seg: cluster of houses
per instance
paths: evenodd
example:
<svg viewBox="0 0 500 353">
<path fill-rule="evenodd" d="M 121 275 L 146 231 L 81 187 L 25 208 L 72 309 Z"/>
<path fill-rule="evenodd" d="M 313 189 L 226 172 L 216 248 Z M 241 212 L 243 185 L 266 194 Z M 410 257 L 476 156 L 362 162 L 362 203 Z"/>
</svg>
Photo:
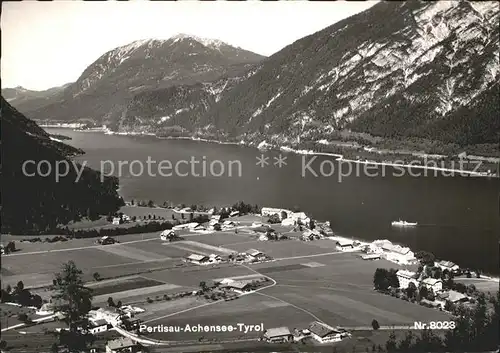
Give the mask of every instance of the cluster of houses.
<svg viewBox="0 0 500 353">
<path fill-rule="evenodd" d="M 345 338 L 352 336 L 349 332 L 341 328 L 336 328 L 318 321 L 314 321 L 305 329 L 294 329 L 292 333 L 288 327 L 280 327 L 267 329 L 261 339 L 271 343 L 290 342 L 296 342 L 308 339 L 313 339 L 320 343 L 325 343 L 338 342 Z"/>
<path fill-rule="evenodd" d="M 421 273 L 420 275 L 415 272 L 407 270 L 399 270 L 396 274 L 399 282 L 399 286 L 401 289 L 405 289 L 409 287 L 410 283 L 412 283 L 418 288 L 423 286 L 430 290 L 435 294 L 435 300 L 432 302 L 424 299 L 424 302 L 428 302 L 430 305 L 444 309 L 447 301 L 453 304 L 463 303 L 469 301 L 469 297 L 463 294 L 453 290 L 447 291 L 443 291 L 443 284 L 441 279 L 429 278 L 423 278 Z"/>
<path fill-rule="evenodd" d="M 207 255 L 197 254 L 191 254 L 187 256 L 184 260 L 187 262 L 192 263 L 198 265 L 207 265 L 233 261 L 236 262 L 253 262 L 251 263 L 269 261 L 273 259 L 267 255 L 259 250 L 254 249 L 250 249 L 245 252 L 241 253 L 236 253 L 225 256 L 214 254 Z"/>
<path fill-rule="evenodd" d="M 261 215 L 269 217 L 270 216 L 277 215 L 280 220 L 282 225 L 287 226 L 292 226 L 300 224 L 304 224 L 305 225 L 309 224 L 311 219 L 303 212 L 294 212 L 286 209 L 266 207 L 261 208 Z"/>
<path fill-rule="evenodd" d="M 399 245 L 393 244 L 388 240 L 377 240 L 365 247 L 366 251 L 366 254 L 363 258 L 367 260 L 374 260 L 379 258 L 383 258 L 389 261 L 402 265 L 408 265 L 413 264 L 417 262 L 414 252 L 408 247 L 403 247 Z"/>
</svg>

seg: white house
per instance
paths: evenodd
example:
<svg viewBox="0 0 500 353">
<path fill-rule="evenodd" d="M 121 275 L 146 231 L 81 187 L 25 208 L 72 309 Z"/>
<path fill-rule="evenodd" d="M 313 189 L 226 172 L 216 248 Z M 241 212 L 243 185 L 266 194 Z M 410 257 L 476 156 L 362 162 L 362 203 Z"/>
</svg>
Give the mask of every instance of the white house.
<svg viewBox="0 0 500 353">
<path fill-rule="evenodd" d="M 207 264 L 209 261 L 209 257 L 208 257 L 204 255 L 195 254 L 191 254 L 185 259 L 189 262 L 200 265 Z"/>
<path fill-rule="evenodd" d="M 403 247 L 399 245 L 395 245 L 389 242 L 383 245 L 382 248 L 384 256 L 388 260 L 400 264 L 410 264 L 416 261 L 414 254 L 409 247 Z"/>
<path fill-rule="evenodd" d="M 210 254 L 209 256 L 209 260 L 207 260 L 211 263 L 218 263 L 222 261 L 222 257 L 220 255 L 214 254 Z"/>
<path fill-rule="evenodd" d="M 133 340 L 129 338 L 121 337 L 122 338 L 115 339 L 107 342 L 106 347 L 106 353 L 141 353 L 141 346 L 133 341 Z"/>
<path fill-rule="evenodd" d="M 252 260 L 261 260 L 265 258 L 265 254 L 262 252 L 258 250 L 254 249 L 250 249 L 245 252 L 245 254 Z"/>
<path fill-rule="evenodd" d="M 227 220 L 222 223 L 222 227 L 227 228 L 232 228 L 236 226 L 237 225 L 236 222 Z"/>
<path fill-rule="evenodd" d="M 304 212 L 296 212 L 294 213 L 293 213 L 289 216 L 293 221 L 298 223 L 299 221 L 303 224 L 309 225 L 310 219 Z"/>
<path fill-rule="evenodd" d="M 281 342 L 287 342 L 292 340 L 293 336 L 288 327 L 279 327 L 275 328 L 271 328 L 266 330 L 263 336 L 263 337 L 266 341 L 274 343 Z"/>
<path fill-rule="evenodd" d="M 382 257 L 381 256 L 380 254 L 369 254 L 365 255 L 362 255 L 362 259 L 365 260 L 378 260 Z"/>
<path fill-rule="evenodd" d="M 312 337 L 320 343 L 335 342 L 341 341 L 344 338 L 349 337 L 350 334 L 346 331 L 341 329 L 336 329 L 326 324 L 316 321 L 309 325 L 308 331 L 310 331 Z"/>
<path fill-rule="evenodd" d="M 120 218 L 118 217 L 114 217 L 112 221 L 112 224 L 115 225 L 119 225 L 120 223 Z"/>
<path fill-rule="evenodd" d="M 398 270 L 396 274 L 397 277 L 399 282 L 399 287 L 402 289 L 408 288 L 408 287 L 410 283 L 414 283 L 415 286 L 418 287 L 418 278 L 417 280 L 418 275 L 414 272 L 406 270 Z"/>
<path fill-rule="evenodd" d="M 115 326 L 121 324 L 123 317 L 129 317 L 132 315 L 125 314 L 120 310 L 116 308 L 100 308 L 97 310 L 93 310 L 89 311 L 89 320 L 94 323 L 99 322 L 103 320 L 110 324 Z"/>
<path fill-rule="evenodd" d="M 296 224 L 296 221 L 294 219 L 290 218 L 284 218 L 286 219 L 282 219 L 281 224 L 283 226 L 292 226 Z"/>
<path fill-rule="evenodd" d="M 234 211 L 230 213 L 229 216 L 230 217 L 240 216 L 239 215 L 239 211 Z"/>
<path fill-rule="evenodd" d="M 282 217 L 282 212 L 286 213 L 287 215 L 287 217 L 288 219 L 293 212 L 289 210 L 285 209 L 275 208 L 267 207 L 263 207 L 261 210 L 261 215 L 264 216 L 271 216 L 275 214 L 277 214 L 279 217 L 281 221 Z"/>
<path fill-rule="evenodd" d="M 106 322 L 106 320 L 102 319 L 98 320 L 97 320 L 91 323 L 91 327 L 89 327 L 88 331 L 92 334 L 96 334 L 98 333 L 105 332 L 109 329 L 111 325 Z"/>
<path fill-rule="evenodd" d="M 423 280 L 422 279 L 421 284 L 426 287 L 428 288 L 426 289 L 433 289 L 431 290 L 435 293 L 441 292 L 443 288 L 441 279 L 427 278 Z"/>
<path fill-rule="evenodd" d="M 440 262 L 435 262 L 435 266 L 441 268 L 442 271 L 446 270 L 450 272 L 451 273 L 455 273 L 459 272 L 460 268 L 458 265 L 450 261 L 438 261 Z"/>
<path fill-rule="evenodd" d="M 258 240 L 261 241 L 267 241 L 269 240 L 268 237 L 264 234 L 260 234 Z"/>
<path fill-rule="evenodd" d="M 175 231 L 171 229 L 169 230 L 164 230 L 160 235 L 160 239 L 164 241 L 168 240 L 172 237 L 175 237 Z"/>
<path fill-rule="evenodd" d="M 336 248 L 341 251 L 351 251 L 354 249 L 354 245 L 352 241 L 344 240 L 337 240 L 336 243 Z"/>
<path fill-rule="evenodd" d="M 223 284 L 223 287 L 230 289 L 235 292 L 241 294 L 250 291 L 251 285 L 251 283 L 243 281 L 239 281 L 233 280 Z"/>
</svg>

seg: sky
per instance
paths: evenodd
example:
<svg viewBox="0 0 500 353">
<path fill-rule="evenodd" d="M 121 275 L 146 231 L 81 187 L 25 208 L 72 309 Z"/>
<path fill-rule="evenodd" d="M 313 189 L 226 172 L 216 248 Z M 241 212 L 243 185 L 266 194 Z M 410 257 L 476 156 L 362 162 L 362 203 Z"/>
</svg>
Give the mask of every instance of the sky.
<svg viewBox="0 0 500 353">
<path fill-rule="evenodd" d="M 2 3 L 1 25 L 1 71 L 2 87 L 22 87 L 34 90 L 42 90 L 76 81 L 85 69 L 107 51 L 140 39 L 167 39 L 178 33 L 192 34 L 201 37 L 219 39 L 229 44 L 268 56 L 299 39 L 373 6 L 376 1 L 360 2 L 319 2 L 297 1 L 264 2 L 258 1 L 234 2 L 221 1 L 213 2 L 186 1 L 170 2 L 133 1 L 121 2 L 112 1 L 100 2 L 90 2 L 62 0 L 49 2 L 27 1 Z"/>
</svg>

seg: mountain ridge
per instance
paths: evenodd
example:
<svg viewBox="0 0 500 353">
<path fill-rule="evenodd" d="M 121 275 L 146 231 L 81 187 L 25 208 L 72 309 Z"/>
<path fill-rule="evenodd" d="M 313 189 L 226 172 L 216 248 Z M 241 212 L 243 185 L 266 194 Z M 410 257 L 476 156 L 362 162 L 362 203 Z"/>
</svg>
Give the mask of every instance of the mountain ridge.
<svg viewBox="0 0 500 353">
<path fill-rule="evenodd" d="M 137 93 L 182 84 L 187 84 L 213 80 L 225 75 L 246 70 L 246 68 L 263 59 L 263 56 L 219 42 L 216 48 L 206 46 L 189 36 L 184 35 L 163 40 L 152 39 L 140 40 L 107 51 L 85 69 L 78 79 L 59 94 L 48 104 L 39 109 L 27 110 L 21 104 L 17 107 L 26 114 L 40 120 L 64 121 L 89 120 L 100 123 L 110 123 L 110 117 Z"/>
<path fill-rule="evenodd" d="M 435 152 L 435 141 L 442 145 L 436 152 L 441 152 L 473 145 L 498 145 L 498 121 L 494 119 L 499 103 L 494 98 L 498 90 L 499 68 L 499 4 L 494 2 L 427 2 L 415 0 L 408 2 L 381 2 L 368 9 L 294 42 L 268 58 L 226 66 L 215 73 L 192 75 L 185 79 L 178 73 L 168 72 L 166 84 L 146 84 L 127 96 L 115 100 L 115 82 L 108 78 L 101 92 L 111 93 L 108 99 L 113 102 L 100 111 L 102 121 L 116 131 L 153 133 L 162 136 L 198 137 L 255 144 L 265 141 L 278 146 L 298 147 L 334 144 L 334 140 L 361 140 L 367 145 L 382 140 L 388 141 L 406 139 L 420 149 Z M 206 44 L 218 49 L 209 49 L 193 36 L 180 34 L 158 44 L 155 40 L 138 41 L 104 54 L 100 59 L 107 63 L 109 54 L 113 52 L 115 62 L 134 60 L 133 51 L 143 47 L 141 54 L 136 58 L 138 65 L 146 63 L 151 52 L 146 50 L 159 46 L 177 44 L 179 59 L 186 60 L 207 50 L 219 53 L 219 41 L 211 40 Z M 77 82 L 83 90 L 80 96 L 91 95 L 95 77 L 99 81 L 98 60 L 87 68 Z M 63 110 L 88 111 L 85 115 L 90 116 L 97 111 L 76 103 L 65 109 L 63 101 Z M 60 110 L 56 115 L 45 114 L 46 118 L 61 115 Z M 474 129 L 461 125 L 474 123 Z M 475 111 L 481 114 L 472 118 Z M 75 121 L 83 118 L 73 116 Z"/>
</svg>

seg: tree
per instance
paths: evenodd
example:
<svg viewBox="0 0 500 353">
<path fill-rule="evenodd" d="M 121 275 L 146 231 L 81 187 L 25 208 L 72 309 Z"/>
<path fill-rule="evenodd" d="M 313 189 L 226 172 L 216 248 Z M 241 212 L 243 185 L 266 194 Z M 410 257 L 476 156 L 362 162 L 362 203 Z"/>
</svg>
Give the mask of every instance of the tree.
<svg viewBox="0 0 500 353">
<path fill-rule="evenodd" d="M 200 289 L 201 287 L 202 292 L 206 292 L 208 289 L 207 285 L 205 281 L 201 281 L 199 284 Z"/>
<path fill-rule="evenodd" d="M 119 308 L 121 308 L 123 305 L 121 301 L 119 300 L 117 303 L 116 307 Z"/>
<path fill-rule="evenodd" d="M 282 222 L 281 221 L 278 215 L 278 214 L 274 214 L 270 216 L 268 220 L 268 223 L 274 224 Z"/>
<path fill-rule="evenodd" d="M 149 200 L 147 204 L 147 206 L 151 208 L 154 207 L 154 202 L 151 200 Z"/>
<path fill-rule="evenodd" d="M 447 300 L 445 303 L 444 308 L 445 311 L 452 312 L 455 310 L 455 306 L 451 301 Z"/>
<path fill-rule="evenodd" d="M 59 353 L 59 347 L 57 343 L 53 343 L 51 347 L 51 353 Z"/>
<path fill-rule="evenodd" d="M 428 288 L 424 285 L 423 285 L 419 287 L 419 292 L 421 299 L 427 298 L 429 293 Z"/>
<path fill-rule="evenodd" d="M 16 249 L 15 242 L 13 241 L 9 241 L 7 245 L 5 247 L 5 252 L 7 253 L 11 253 L 16 251 Z"/>
<path fill-rule="evenodd" d="M 391 331 L 388 341 L 386 343 L 386 348 L 387 352 L 394 352 L 396 349 L 397 345 L 396 336 L 394 331 Z"/>
<path fill-rule="evenodd" d="M 175 215 L 172 213 L 171 217 L 173 221 L 174 219 L 175 221 Z"/>
<path fill-rule="evenodd" d="M 377 330 L 381 327 L 380 326 L 377 320 L 373 319 L 375 320 L 372 320 L 372 323 L 371 323 L 373 330 Z"/>
<path fill-rule="evenodd" d="M 116 307 L 116 303 L 115 305 L 113 298 L 112 297 L 108 297 L 107 302 L 108 306 L 111 307 Z"/>
<path fill-rule="evenodd" d="M 287 212 L 283 211 L 281 211 L 281 219 L 286 219 L 287 217 Z"/>
<path fill-rule="evenodd" d="M 390 285 L 389 278 L 388 279 L 389 272 L 385 269 L 381 268 L 377 268 L 374 274 L 374 281 L 373 279 L 374 286 L 376 290 L 386 290 L 388 289 Z"/>
<path fill-rule="evenodd" d="M 0 349 L 4 350 L 5 349 L 7 348 L 7 342 L 5 340 L 1 340 L 0 343 Z"/>
<path fill-rule="evenodd" d="M 68 325 L 69 331 L 61 331 L 59 336 L 60 344 L 66 347 L 71 351 L 77 351 L 86 349 L 89 344 L 93 342 L 93 336 L 82 332 L 78 330 L 78 326 L 86 329 L 88 325 L 87 315 L 92 306 L 92 290 L 85 287 L 82 277 L 82 272 L 72 260 L 67 263 L 63 264 L 61 272 L 55 274 L 55 284 L 54 289 L 55 293 L 52 297 L 55 304 L 54 311 L 59 312 L 63 315 L 64 319 Z"/>
<path fill-rule="evenodd" d="M 21 293 L 24 289 L 24 283 L 21 281 L 19 281 L 16 286 L 15 291 L 17 293 Z"/>
<path fill-rule="evenodd" d="M 220 224 L 219 223 L 215 223 L 213 227 L 215 231 L 221 231 L 221 229 L 222 229 Z"/>
<path fill-rule="evenodd" d="M 100 281 L 101 277 L 99 273 L 98 272 L 94 272 L 93 275 L 93 279 L 96 281 Z"/>
<path fill-rule="evenodd" d="M 434 266 L 435 258 L 434 254 L 431 253 L 426 251 L 419 251 L 415 253 L 415 257 L 420 260 L 421 264 L 425 266 Z"/>
<path fill-rule="evenodd" d="M 18 316 L 18 320 L 24 323 L 28 322 L 29 320 L 28 315 L 25 313 L 19 313 Z"/>
<path fill-rule="evenodd" d="M 444 272 L 440 269 L 442 268 L 437 267 L 436 266 L 433 270 L 432 278 L 437 279 L 441 279 L 442 277 L 442 272 Z"/>
<path fill-rule="evenodd" d="M 414 298 L 417 291 L 417 287 L 416 286 L 413 282 L 410 282 L 406 290 L 406 293 L 410 299 Z"/>
</svg>

